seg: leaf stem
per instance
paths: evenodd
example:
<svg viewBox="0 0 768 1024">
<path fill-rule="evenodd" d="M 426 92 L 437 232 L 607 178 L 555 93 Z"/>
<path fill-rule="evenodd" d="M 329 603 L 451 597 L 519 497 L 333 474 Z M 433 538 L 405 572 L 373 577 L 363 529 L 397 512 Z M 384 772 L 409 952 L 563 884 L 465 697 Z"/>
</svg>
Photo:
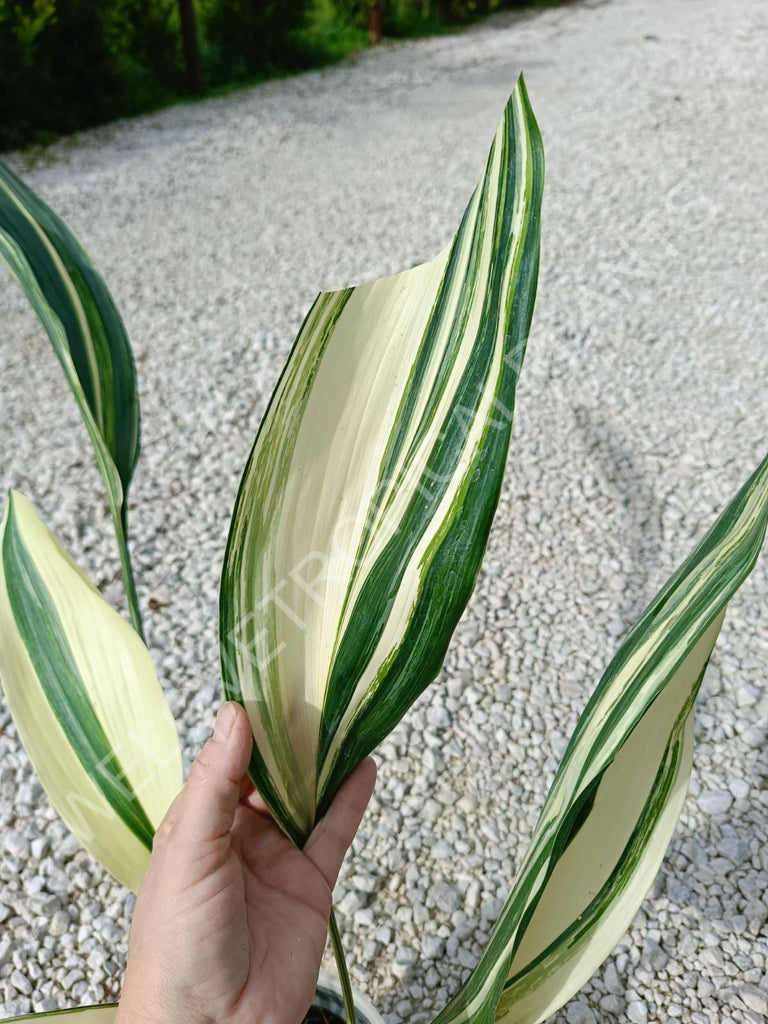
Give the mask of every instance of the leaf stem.
<svg viewBox="0 0 768 1024">
<path fill-rule="evenodd" d="M 127 513 L 124 505 L 120 512 L 113 510 L 113 519 L 122 573 L 132 626 L 144 642 L 145 640 L 141 615 L 127 540 Z"/>
<path fill-rule="evenodd" d="M 346 1024 L 356 1024 L 356 1015 L 351 985 L 340 935 L 334 909 L 332 907 L 329 922 L 329 933 L 337 968 L 345 1010 Z"/>
</svg>

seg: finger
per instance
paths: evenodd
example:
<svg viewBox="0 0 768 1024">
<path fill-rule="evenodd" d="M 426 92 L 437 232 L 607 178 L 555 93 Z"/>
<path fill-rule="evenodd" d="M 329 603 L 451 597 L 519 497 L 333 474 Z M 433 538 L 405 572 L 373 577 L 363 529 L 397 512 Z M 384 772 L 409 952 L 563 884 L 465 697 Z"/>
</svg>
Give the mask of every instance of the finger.
<svg viewBox="0 0 768 1024">
<path fill-rule="evenodd" d="M 344 857 L 353 840 L 373 792 L 376 776 L 376 765 L 372 758 L 368 758 L 357 767 L 340 788 L 327 813 L 316 826 L 304 847 L 304 854 L 320 869 L 330 888 L 334 886 Z"/>
<path fill-rule="evenodd" d="M 217 716 L 213 737 L 208 741 L 194 764 L 177 811 L 177 823 L 175 827 L 180 841 L 196 845 L 220 838 L 231 829 L 240 797 L 242 781 L 247 772 L 252 746 L 252 737 L 247 716 L 243 708 L 234 702 L 223 704 Z"/>
</svg>

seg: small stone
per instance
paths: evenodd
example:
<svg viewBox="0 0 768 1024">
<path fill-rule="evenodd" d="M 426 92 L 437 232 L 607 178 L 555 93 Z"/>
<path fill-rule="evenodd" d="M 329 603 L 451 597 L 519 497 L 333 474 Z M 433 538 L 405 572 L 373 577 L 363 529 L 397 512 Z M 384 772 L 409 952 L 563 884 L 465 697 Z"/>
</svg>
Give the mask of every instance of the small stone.
<svg viewBox="0 0 768 1024">
<path fill-rule="evenodd" d="M 738 778 L 732 778 L 729 782 L 729 789 L 735 800 L 746 800 L 748 797 L 751 789 L 750 785 L 746 780 Z"/>
<path fill-rule="evenodd" d="M 48 893 L 39 892 L 28 896 L 28 904 L 33 913 L 49 918 L 57 911 L 61 909 L 61 901 L 59 897 Z"/>
<path fill-rule="evenodd" d="M 33 1008 L 36 1013 L 49 1013 L 57 1011 L 59 1009 L 59 1005 L 56 999 L 49 997 L 33 1001 Z"/>
<path fill-rule="evenodd" d="M 6 851 L 13 856 L 23 860 L 29 859 L 30 851 L 30 841 L 17 832 L 10 831 L 5 835 L 3 844 Z"/>
<path fill-rule="evenodd" d="M 609 993 L 600 999 L 600 1007 L 607 1013 L 615 1016 L 623 1014 L 625 1006 L 624 1000 L 617 994 L 613 993 Z"/>
<path fill-rule="evenodd" d="M 748 984 L 744 984 L 739 987 L 737 991 L 740 999 L 748 1009 L 764 1016 L 768 1016 L 768 994 L 763 990 L 754 985 Z"/>
<path fill-rule="evenodd" d="M 626 1012 L 628 1019 L 635 1024 L 645 1024 L 648 1016 L 647 1006 L 643 1000 L 636 999 L 628 1003 Z"/>
<path fill-rule="evenodd" d="M 603 984 L 607 991 L 611 993 L 620 994 L 624 992 L 624 987 L 615 965 L 613 962 L 609 962 L 606 966 L 603 973 Z"/>
<path fill-rule="evenodd" d="M 14 769 L 9 767 L 5 767 L 0 772 L 0 799 L 10 800 L 14 797 L 16 788 L 16 775 Z"/>
<path fill-rule="evenodd" d="M 31 983 L 27 977 L 18 970 L 14 970 L 12 973 L 10 978 L 11 982 L 17 991 L 27 996 L 31 995 L 33 988 Z"/>
<path fill-rule="evenodd" d="M 705 791 L 700 794 L 697 801 L 700 808 L 706 815 L 716 816 L 726 814 L 732 805 L 733 801 L 733 797 L 731 793 L 725 790 L 715 790 L 713 791 Z"/>
<path fill-rule="evenodd" d="M 55 851 L 55 856 L 66 861 L 75 856 L 82 848 L 78 839 L 73 834 L 68 833 L 62 840 Z"/>
<path fill-rule="evenodd" d="M 450 845 L 443 840 L 440 840 L 434 844 L 430 852 L 431 857 L 437 860 L 445 860 L 450 859 L 453 855 L 453 851 Z"/>
<path fill-rule="evenodd" d="M 444 939 L 438 936 L 425 936 L 422 940 L 422 948 L 424 956 L 428 959 L 432 959 L 436 960 L 440 959 L 444 956 L 446 944 Z"/>
<path fill-rule="evenodd" d="M 415 950 L 408 946 L 398 946 L 396 950 L 395 959 L 396 963 L 409 965 L 411 966 L 417 963 L 418 957 Z"/>
<path fill-rule="evenodd" d="M 768 735 L 768 730 L 758 725 L 752 724 L 746 728 L 741 735 L 745 743 L 751 748 L 762 748 L 766 742 Z"/>
<path fill-rule="evenodd" d="M 30 847 L 32 857 L 37 860 L 42 860 L 47 855 L 49 848 L 49 843 L 48 838 L 44 836 L 40 836 L 31 841 Z"/>
<path fill-rule="evenodd" d="M 474 957 L 470 951 L 462 946 L 459 946 L 457 956 L 458 961 L 461 966 L 468 969 L 473 969 L 476 965 L 476 957 Z"/>
<path fill-rule="evenodd" d="M 452 913 L 459 908 L 461 901 L 459 893 L 451 886 L 447 883 L 442 881 L 437 881 L 430 887 L 429 894 L 435 906 L 440 910 L 446 913 Z"/>
<path fill-rule="evenodd" d="M 31 1000 L 25 996 L 20 998 L 8 999 L 5 1003 L 3 1008 L 4 1012 L 12 1017 L 28 1013 L 32 1007 Z"/>
<path fill-rule="evenodd" d="M 451 723 L 450 715 L 444 706 L 440 705 L 434 705 L 427 709 L 426 717 L 430 725 L 436 728 L 447 728 Z"/>
<path fill-rule="evenodd" d="M 29 806 L 32 805 L 35 799 L 35 789 L 31 783 L 25 782 L 18 787 L 16 794 L 16 802 L 21 805 Z"/>
<path fill-rule="evenodd" d="M 566 1017 L 568 1024 L 596 1024 L 596 1018 L 594 1013 L 584 1002 L 576 1001 L 569 1004 L 566 1009 Z"/>
<path fill-rule="evenodd" d="M 425 984 L 430 989 L 436 988 L 440 983 L 441 978 L 435 967 L 430 967 L 427 972 L 425 978 Z"/>
<path fill-rule="evenodd" d="M 421 813 L 424 820 L 431 823 L 435 822 L 441 817 L 444 812 L 443 805 L 433 798 L 429 798 L 424 804 Z"/>
<path fill-rule="evenodd" d="M 761 927 L 768 918 L 768 904 L 758 899 L 749 899 L 744 908 L 744 914 L 749 923 L 757 927 Z"/>
<path fill-rule="evenodd" d="M 52 936 L 57 937 L 61 936 L 68 931 L 71 921 L 69 914 L 64 910 L 59 910 L 52 916 L 48 929 L 48 933 Z"/>
<path fill-rule="evenodd" d="M 443 767 L 443 762 L 442 758 L 438 752 L 431 748 L 427 748 L 424 753 L 423 758 L 424 767 L 430 772 L 434 772 L 441 771 Z"/>
<path fill-rule="evenodd" d="M 70 991 L 76 983 L 82 981 L 84 977 L 82 970 L 74 968 L 67 972 L 61 980 L 62 987 L 67 991 Z"/>
<path fill-rule="evenodd" d="M 363 944 L 362 957 L 363 961 L 369 962 L 375 959 L 378 953 L 379 948 L 377 942 L 370 940 Z"/>
<path fill-rule="evenodd" d="M 396 962 L 392 965 L 391 970 L 393 975 L 400 980 L 404 980 L 410 978 L 413 972 L 413 966 L 409 964 L 403 964 Z"/>
<path fill-rule="evenodd" d="M 377 887 L 377 880 L 375 876 L 362 873 L 358 873 L 353 875 L 350 881 L 351 886 L 356 890 L 368 894 L 373 893 Z"/>
<path fill-rule="evenodd" d="M 669 959 L 668 955 L 662 948 L 659 943 L 651 939 L 646 939 L 643 948 L 643 953 L 649 962 L 652 968 L 656 971 L 663 969 L 666 965 Z"/>
</svg>

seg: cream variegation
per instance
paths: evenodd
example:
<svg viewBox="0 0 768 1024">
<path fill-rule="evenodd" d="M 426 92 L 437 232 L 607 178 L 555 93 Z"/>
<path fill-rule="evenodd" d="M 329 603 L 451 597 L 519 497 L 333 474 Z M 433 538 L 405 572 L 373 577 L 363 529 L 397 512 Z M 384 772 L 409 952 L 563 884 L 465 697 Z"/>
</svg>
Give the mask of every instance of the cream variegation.
<svg viewBox="0 0 768 1024">
<path fill-rule="evenodd" d="M 0 161 L 0 253 L 44 326 L 82 416 L 105 487 L 114 526 L 130 614 L 136 631 L 143 632 L 127 540 L 127 494 L 139 454 L 140 417 L 134 360 L 125 328 L 107 287 L 77 239 L 58 215 L 21 181 L 6 164 Z"/>
<path fill-rule="evenodd" d="M 136 891 L 148 861 L 154 831 L 181 785 L 181 756 L 175 726 L 148 651 L 139 636 L 105 601 L 41 522 L 30 502 L 17 492 L 10 492 L 3 520 L 0 559 L 0 677 L 20 738 L 55 808 L 88 850 L 119 880 Z"/>
<path fill-rule="evenodd" d="M 257 742 L 251 772 L 277 819 L 300 842 L 346 775 L 393 726 L 438 671 L 450 636 L 474 585 L 498 496 L 508 449 L 515 389 L 530 325 L 537 277 L 543 160 L 538 131 L 521 81 L 511 98 L 484 172 L 452 243 L 431 262 L 394 276 L 318 297 L 304 323 L 261 428 L 239 490 L 222 578 L 220 626 L 225 693 L 246 706 Z"/>
<path fill-rule="evenodd" d="M 117 1013 L 117 1004 L 85 1007 L 59 1011 L 35 1013 L 9 1019 L 9 1024 L 14 1022 L 43 1020 L 50 1024 L 114 1024 Z"/>
<path fill-rule="evenodd" d="M 768 460 L 767 456 L 697 547 L 654 600 L 617 652 L 583 713 L 553 783 L 528 850 L 485 953 L 465 984 L 434 1024 L 491 1024 L 540 1024 L 566 1002 L 593 974 L 624 933 L 654 880 L 682 808 L 692 765 L 694 702 L 723 621 L 727 603 L 751 571 L 763 544 L 768 520 Z"/>
</svg>

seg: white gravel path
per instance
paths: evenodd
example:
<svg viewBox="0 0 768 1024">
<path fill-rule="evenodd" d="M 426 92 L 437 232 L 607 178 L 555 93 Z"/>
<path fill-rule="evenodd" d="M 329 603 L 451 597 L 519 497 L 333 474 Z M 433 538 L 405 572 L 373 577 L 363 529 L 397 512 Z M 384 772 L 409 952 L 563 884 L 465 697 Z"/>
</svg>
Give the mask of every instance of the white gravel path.
<svg viewBox="0 0 768 1024">
<path fill-rule="evenodd" d="M 548 151 L 542 277 L 505 490 L 480 583 L 439 680 L 381 749 L 378 793 L 339 893 L 356 981 L 394 1022 L 430 1020 L 477 957 L 523 852 L 567 735 L 620 636 L 765 451 L 767 394 L 768 13 L 762 0 L 611 0 L 493 21 L 457 35 L 380 49 L 340 66 L 87 133 L 12 162 L 68 218 L 104 272 L 127 321 L 140 366 L 145 448 L 133 492 L 133 532 L 143 600 L 165 595 L 169 605 L 148 614 L 147 629 L 190 757 L 206 737 L 219 699 L 215 647 L 217 582 L 231 507 L 243 462 L 290 343 L 314 292 L 405 267 L 432 256 L 455 228 L 518 70 L 523 67 Z M 681 1020 L 689 1024 L 759 1024 L 768 1015 L 767 569 L 766 558 L 733 606 L 702 694 L 692 792 L 655 890 L 604 970 L 555 1020 L 575 1024 Z M 47 805 L 5 713 L 0 711 L 0 1015 L 101 1000 L 119 992 L 131 898 L 78 849 Z M 21 487 L 108 594 L 119 600 L 114 550 L 86 437 L 47 342 L 4 273 L 0 279 L 0 485 Z"/>
</svg>

